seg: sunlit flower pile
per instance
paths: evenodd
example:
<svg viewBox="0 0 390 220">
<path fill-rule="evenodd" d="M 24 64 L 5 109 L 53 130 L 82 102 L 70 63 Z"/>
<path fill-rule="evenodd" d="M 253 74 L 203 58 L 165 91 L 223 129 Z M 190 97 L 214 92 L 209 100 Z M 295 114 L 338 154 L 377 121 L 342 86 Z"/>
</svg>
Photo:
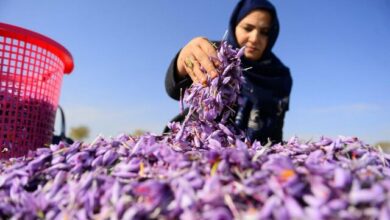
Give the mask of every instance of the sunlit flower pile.
<svg viewBox="0 0 390 220">
<path fill-rule="evenodd" d="M 0 219 L 185 219 L 380 219 L 390 219 L 390 156 L 354 137 L 341 137 L 337 139 L 323 138 L 317 141 L 303 142 L 294 137 L 285 143 L 263 146 L 258 142 L 248 143 L 228 120 L 242 81 L 239 56 L 241 52 L 228 47 L 224 42 L 219 50 L 220 76 L 214 79 L 208 79 L 206 86 L 194 84 L 183 97 L 189 108 L 189 112 L 183 124 L 171 123 L 172 133 L 164 135 L 145 134 L 139 137 L 123 135 L 113 138 L 98 137 L 90 144 L 77 142 L 69 146 L 63 143 L 34 151 L 25 157 L 0 162 Z"/>
</svg>

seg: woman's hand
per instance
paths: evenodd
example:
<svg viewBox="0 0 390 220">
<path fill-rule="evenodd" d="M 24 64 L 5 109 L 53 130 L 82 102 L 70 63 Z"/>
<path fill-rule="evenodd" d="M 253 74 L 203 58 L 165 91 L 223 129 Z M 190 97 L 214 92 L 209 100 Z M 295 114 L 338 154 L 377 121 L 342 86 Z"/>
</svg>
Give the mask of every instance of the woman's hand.
<svg viewBox="0 0 390 220">
<path fill-rule="evenodd" d="M 217 58 L 217 54 L 216 49 L 207 38 L 201 37 L 197 37 L 193 39 L 187 44 L 183 47 L 178 57 L 177 64 L 176 62 L 179 77 L 183 78 L 187 75 L 191 76 L 192 81 L 204 84 L 207 78 L 206 74 L 201 70 L 201 67 L 213 78 L 217 76 L 218 74 L 216 67 L 218 67 L 219 63 L 216 58 Z M 216 59 L 211 59 L 212 56 Z"/>
</svg>

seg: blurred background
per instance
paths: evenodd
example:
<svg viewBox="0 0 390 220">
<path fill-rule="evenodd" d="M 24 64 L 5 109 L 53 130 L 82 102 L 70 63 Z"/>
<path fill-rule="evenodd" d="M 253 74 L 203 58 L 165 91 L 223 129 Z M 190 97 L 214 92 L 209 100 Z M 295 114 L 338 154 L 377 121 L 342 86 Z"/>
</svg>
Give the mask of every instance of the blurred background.
<svg viewBox="0 0 390 220">
<path fill-rule="evenodd" d="M 67 135 L 90 142 L 99 135 L 114 136 L 124 133 L 139 135 L 146 131 L 160 134 L 167 122 L 179 112 L 179 104 L 166 95 L 164 84 L 165 72 L 173 57 L 183 45 L 196 36 L 205 36 L 213 40 L 221 39 L 227 27 L 229 17 L 237 0 L 199 0 L 195 1 L 177 0 L 164 1 L 160 0 L 127 1 L 123 0 L 33 0 L 0 0 L 0 21 L 38 32 L 55 40 L 68 49 L 74 57 L 75 68 L 71 75 L 65 75 L 61 92 L 60 103 L 66 113 Z M 284 131 L 285 140 L 295 135 L 304 140 L 315 140 L 321 137 L 355 136 L 370 144 L 390 145 L 390 0 L 359 0 L 321 1 L 302 0 L 292 1 L 274 0 L 281 24 L 280 35 L 273 50 L 290 69 L 294 80 L 290 108 L 286 116 Z M 55 131 L 59 133 L 59 119 Z"/>
</svg>

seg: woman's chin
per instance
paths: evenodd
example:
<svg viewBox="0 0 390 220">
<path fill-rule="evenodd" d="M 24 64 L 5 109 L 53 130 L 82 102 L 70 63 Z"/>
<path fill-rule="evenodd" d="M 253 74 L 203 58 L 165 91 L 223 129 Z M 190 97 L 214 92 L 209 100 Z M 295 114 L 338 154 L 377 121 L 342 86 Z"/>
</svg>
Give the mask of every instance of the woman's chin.
<svg viewBox="0 0 390 220">
<path fill-rule="evenodd" d="M 249 60 L 255 61 L 256 60 L 260 59 L 261 56 L 259 54 L 255 53 L 250 53 L 246 52 L 245 55 L 245 57 Z"/>
</svg>

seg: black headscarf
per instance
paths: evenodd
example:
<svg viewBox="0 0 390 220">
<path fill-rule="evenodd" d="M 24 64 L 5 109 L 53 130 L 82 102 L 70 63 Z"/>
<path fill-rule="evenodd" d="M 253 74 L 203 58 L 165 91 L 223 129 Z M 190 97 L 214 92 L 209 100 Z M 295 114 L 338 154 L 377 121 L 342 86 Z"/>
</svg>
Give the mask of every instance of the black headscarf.
<svg viewBox="0 0 390 220">
<path fill-rule="evenodd" d="M 279 24 L 275 8 L 271 3 L 266 0 L 241 0 L 236 6 L 231 16 L 229 24 L 228 37 L 228 42 L 232 45 L 238 48 L 239 46 L 237 40 L 235 36 L 235 28 L 240 21 L 247 15 L 254 10 L 258 9 L 262 9 L 268 11 L 272 18 L 272 23 L 269 32 L 269 37 L 268 44 L 264 52 L 263 57 L 268 57 L 275 42 L 278 36 L 279 32 Z"/>
<path fill-rule="evenodd" d="M 272 49 L 275 43 L 279 33 L 279 23 L 275 7 L 267 0 L 241 0 L 236 6 L 231 16 L 229 24 L 227 39 L 228 43 L 237 48 L 239 47 L 235 34 L 235 29 L 238 23 L 247 15 L 254 10 L 259 9 L 268 11 L 272 17 L 272 21 L 268 38 L 268 44 L 260 60 L 254 61 L 249 60 L 242 56 L 242 62 L 243 68 L 251 67 L 252 68 L 244 72 L 244 75 L 251 86 L 257 86 L 268 91 L 257 93 L 259 94 L 254 94 L 259 99 L 270 97 L 260 97 L 270 93 L 271 96 L 276 96 L 282 98 L 289 96 L 290 92 L 291 92 L 292 82 L 289 69 L 273 54 Z"/>
</svg>

